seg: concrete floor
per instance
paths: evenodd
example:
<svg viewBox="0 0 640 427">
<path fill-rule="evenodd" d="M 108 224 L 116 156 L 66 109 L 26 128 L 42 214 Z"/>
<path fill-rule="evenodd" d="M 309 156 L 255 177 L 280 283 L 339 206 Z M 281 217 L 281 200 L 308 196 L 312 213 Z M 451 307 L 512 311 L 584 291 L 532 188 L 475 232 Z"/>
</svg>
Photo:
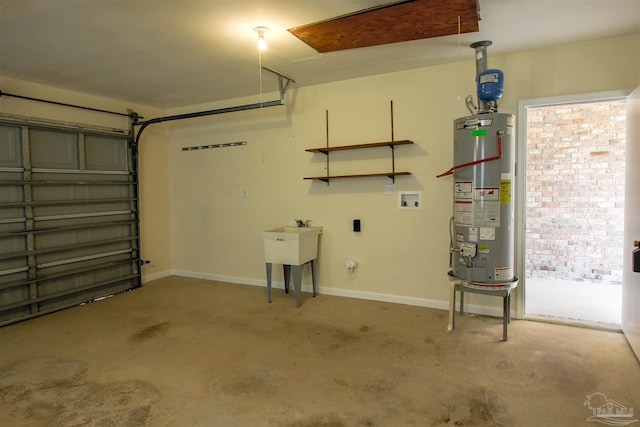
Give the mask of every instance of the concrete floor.
<svg viewBox="0 0 640 427">
<path fill-rule="evenodd" d="M 536 322 L 514 320 L 509 327 L 509 341 L 503 343 L 501 319 L 469 315 L 456 318 L 456 331 L 446 333 L 447 311 L 321 295 L 304 294 L 301 309 L 294 309 L 293 295 L 275 289 L 273 303 L 268 305 L 264 288 L 168 276 L 125 294 L 0 329 L 0 426 L 301 426 L 570 426 L 593 425 L 587 420 L 594 412 L 583 404 L 589 395 L 598 392 L 626 407 L 640 409 L 640 365 L 622 334 Z"/>
<path fill-rule="evenodd" d="M 543 278 L 526 278 L 526 315 L 547 317 L 570 321 L 576 321 L 620 329 L 622 305 L 622 284 L 581 282 L 566 280 Z"/>
</svg>

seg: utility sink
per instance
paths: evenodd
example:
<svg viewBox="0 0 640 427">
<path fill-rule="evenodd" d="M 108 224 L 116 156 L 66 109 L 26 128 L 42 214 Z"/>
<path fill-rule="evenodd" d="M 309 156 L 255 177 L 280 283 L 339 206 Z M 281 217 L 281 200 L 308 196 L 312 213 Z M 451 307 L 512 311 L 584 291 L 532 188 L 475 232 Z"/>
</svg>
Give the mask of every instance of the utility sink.
<svg viewBox="0 0 640 427">
<path fill-rule="evenodd" d="M 271 263 L 287 265 L 301 265 L 317 258 L 318 254 L 318 240 L 319 236 L 322 232 L 323 227 L 305 227 L 284 226 L 268 230 L 263 232 L 265 259 L 265 263 Z"/>
</svg>

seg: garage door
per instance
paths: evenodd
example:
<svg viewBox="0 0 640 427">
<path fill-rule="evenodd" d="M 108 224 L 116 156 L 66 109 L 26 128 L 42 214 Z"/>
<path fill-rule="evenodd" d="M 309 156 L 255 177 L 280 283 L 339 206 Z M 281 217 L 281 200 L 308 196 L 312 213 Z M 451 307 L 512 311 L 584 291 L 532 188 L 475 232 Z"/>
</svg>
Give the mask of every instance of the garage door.
<svg viewBox="0 0 640 427">
<path fill-rule="evenodd" d="M 42 126 L 22 122 L 0 121 L 0 326 L 34 317 L 129 290 L 140 285 L 137 198 L 137 176 L 127 133 L 48 125 Z"/>
</svg>

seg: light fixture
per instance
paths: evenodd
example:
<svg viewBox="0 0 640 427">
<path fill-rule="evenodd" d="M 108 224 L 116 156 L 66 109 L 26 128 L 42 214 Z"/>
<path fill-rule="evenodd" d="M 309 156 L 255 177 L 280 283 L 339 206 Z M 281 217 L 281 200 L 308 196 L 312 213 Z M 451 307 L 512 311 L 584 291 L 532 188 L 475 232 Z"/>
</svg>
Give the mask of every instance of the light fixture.
<svg viewBox="0 0 640 427">
<path fill-rule="evenodd" d="M 266 49 L 267 45 L 265 39 L 265 34 L 268 30 L 268 28 L 263 26 L 259 26 L 254 28 L 252 30 L 258 34 L 258 48 L 260 51 L 264 51 Z"/>
</svg>

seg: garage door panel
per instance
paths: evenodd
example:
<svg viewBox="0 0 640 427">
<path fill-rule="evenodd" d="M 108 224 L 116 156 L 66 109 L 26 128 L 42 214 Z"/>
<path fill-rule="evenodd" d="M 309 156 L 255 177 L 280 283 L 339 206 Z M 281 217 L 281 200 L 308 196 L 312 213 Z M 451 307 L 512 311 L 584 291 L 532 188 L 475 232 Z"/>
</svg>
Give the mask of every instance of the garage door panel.
<svg viewBox="0 0 640 427">
<path fill-rule="evenodd" d="M 128 158 L 126 148 L 126 142 L 121 139 L 98 136 L 87 136 L 85 140 L 85 166 L 87 170 L 128 171 Z"/>
<path fill-rule="evenodd" d="M 36 256 L 36 262 L 41 268 L 51 264 L 69 264 L 80 261 L 85 258 L 95 258 L 103 256 L 116 252 L 120 252 L 131 249 L 131 241 L 135 237 L 127 237 L 123 238 L 96 241 L 87 243 L 83 242 L 79 242 L 66 246 L 56 246 L 55 251 L 50 248 L 42 249 Z"/>
<path fill-rule="evenodd" d="M 30 307 L 26 306 L 21 306 L 16 308 L 4 310 L 5 311 L 0 312 L 0 324 L 6 324 L 13 323 L 13 319 L 19 318 L 22 319 L 29 318 L 31 311 Z M 2 303 L 1 299 L 0 303 Z"/>
<path fill-rule="evenodd" d="M 94 287 L 106 282 L 110 284 L 114 281 L 120 280 L 130 272 L 116 268 L 104 269 L 84 273 L 73 276 L 43 281 L 39 283 L 39 296 L 46 297 L 53 295 L 57 295 L 65 292 L 76 293 L 79 289 L 82 293 L 87 286 Z"/>
<path fill-rule="evenodd" d="M 29 294 L 30 294 L 28 285 L 21 285 L 19 286 L 13 286 L 7 289 L 4 289 L 0 297 L 0 303 L 4 305 L 14 305 L 21 302 L 29 300 Z"/>
<path fill-rule="evenodd" d="M 131 196 L 127 183 L 122 185 L 101 185 L 97 186 L 83 185 L 49 185 L 35 186 L 33 190 L 33 196 L 35 200 L 42 201 L 70 201 L 85 200 L 90 201 L 104 199 L 119 199 L 117 198 L 127 199 Z"/>
<path fill-rule="evenodd" d="M 20 218 L 10 219 L 4 222 L 0 222 L 0 235 L 12 233 L 17 233 L 21 232 L 25 230 L 25 218 Z"/>
<path fill-rule="evenodd" d="M 0 326 L 40 315 L 140 286 L 137 202 L 136 198 L 137 174 L 127 135 L 76 129 L 63 130 L 30 125 L 14 126 L 0 123 Z"/>
<path fill-rule="evenodd" d="M 12 185 L 7 185 L 5 186 L 0 186 L 0 200 L 7 203 L 18 202 L 24 202 L 24 193 L 22 190 L 22 186 Z"/>
<path fill-rule="evenodd" d="M 93 182 L 97 181 L 110 182 L 116 181 L 124 183 L 128 182 L 130 177 L 129 173 L 125 171 L 103 171 L 72 169 L 35 169 L 32 176 L 34 181 L 59 181 L 64 183 L 68 183 L 71 181 L 89 181 Z"/>
<path fill-rule="evenodd" d="M 88 198 L 93 199 L 121 198 L 127 199 L 132 197 L 129 186 L 125 184 L 121 185 L 111 185 L 89 186 L 87 189 L 87 194 Z"/>
<path fill-rule="evenodd" d="M 34 222 L 36 230 L 41 230 L 53 228 L 72 227 L 76 226 L 78 227 L 95 225 L 98 226 L 105 223 L 125 223 L 130 224 L 136 222 L 130 217 L 132 216 L 129 210 L 123 211 L 101 212 L 97 215 L 87 216 L 83 214 L 71 217 L 66 216 L 52 217 L 48 219 L 38 219 Z"/>
<path fill-rule="evenodd" d="M 0 275 L 2 279 L 2 284 L 0 284 L 0 289 L 6 289 L 15 286 L 24 284 L 25 280 L 28 280 L 28 272 L 25 270 L 17 272 L 9 273 L 6 271 Z"/>
<path fill-rule="evenodd" d="M 28 271 L 28 266 L 26 256 L 21 257 L 14 257 L 6 259 L 0 259 L 0 279 L 2 279 L 0 284 L 5 282 L 5 280 L 10 281 L 10 273 L 14 272 L 23 271 Z"/>
<path fill-rule="evenodd" d="M 32 129 L 29 133 L 29 137 L 31 164 L 32 168 L 63 169 L 80 169 L 79 144 L 79 135 L 75 133 L 71 133 L 56 131 L 49 131 L 37 129 Z"/>
<path fill-rule="evenodd" d="M 23 164 L 22 155 L 21 132 L 21 128 L 10 126 L 0 126 L 0 168 L 21 168 Z"/>
<path fill-rule="evenodd" d="M 22 179 L 24 170 L 21 168 L 7 168 L 0 166 L 0 181 L 16 181 L 18 185 L 22 185 L 19 183 Z"/>
<path fill-rule="evenodd" d="M 92 289 L 80 289 L 64 290 L 65 294 L 57 297 L 48 296 L 49 298 L 38 302 L 38 311 L 46 313 L 60 310 L 61 308 L 70 307 L 126 291 L 132 288 L 126 279 L 116 281 L 116 283 L 109 283 L 99 286 L 92 285 Z M 95 297 L 96 289 L 101 295 L 101 297 Z"/>
<path fill-rule="evenodd" d="M 9 208 L 0 209 L 0 224 L 10 223 L 14 223 L 23 222 L 25 217 L 25 213 L 24 209 L 19 207 Z"/>
<path fill-rule="evenodd" d="M 33 211 L 36 218 L 40 217 L 61 216 L 76 214 L 97 214 L 107 212 L 120 212 L 130 210 L 130 201 L 117 202 L 105 201 L 92 201 L 80 200 L 76 203 L 65 205 L 50 205 L 34 206 Z"/>
<path fill-rule="evenodd" d="M 62 277 L 66 277 L 87 272 L 91 272 L 105 268 L 115 268 L 122 272 L 123 277 L 127 275 L 135 270 L 135 261 L 131 259 L 130 252 L 123 251 L 113 254 L 103 254 L 104 256 L 76 261 L 73 265 L 53 265 L 48 267 L 44 267 L 40 269 L 42 280 L 48 280 Z"/>
<path fill-rule="evenodd" d="M 130 227 L 125 225 L 92 225 L 91 228 L 64 230 L 58 231 L 54 229 L 49 229 L 48 232 L 39 233 L 35 235 L 35 249 L 55 248 L 61 246 L 70 246 L 68 245 L 87 243 L 95 241 L 102 241 L 117 238 L 126 237 L 130 235 Z"/>
<path fill-rule="evenodd" d="M 65 201 L 74 200 L 77 198 L 88 199 L 87 194 L 81 194 L 85 189 L 80 189 L 67 185 L 36 185 L 32 190 L 33 198 L 41 202 L 48 201 Z"/>
<path fill-rule="evenodd" d="M 5 236 L 0 238 L 0 259 L 7 255 L 13 254 L 13 253 L 26 251 L 27 247 L 26 240 L 25 236 L 13 236 Z"/>
</svg>

